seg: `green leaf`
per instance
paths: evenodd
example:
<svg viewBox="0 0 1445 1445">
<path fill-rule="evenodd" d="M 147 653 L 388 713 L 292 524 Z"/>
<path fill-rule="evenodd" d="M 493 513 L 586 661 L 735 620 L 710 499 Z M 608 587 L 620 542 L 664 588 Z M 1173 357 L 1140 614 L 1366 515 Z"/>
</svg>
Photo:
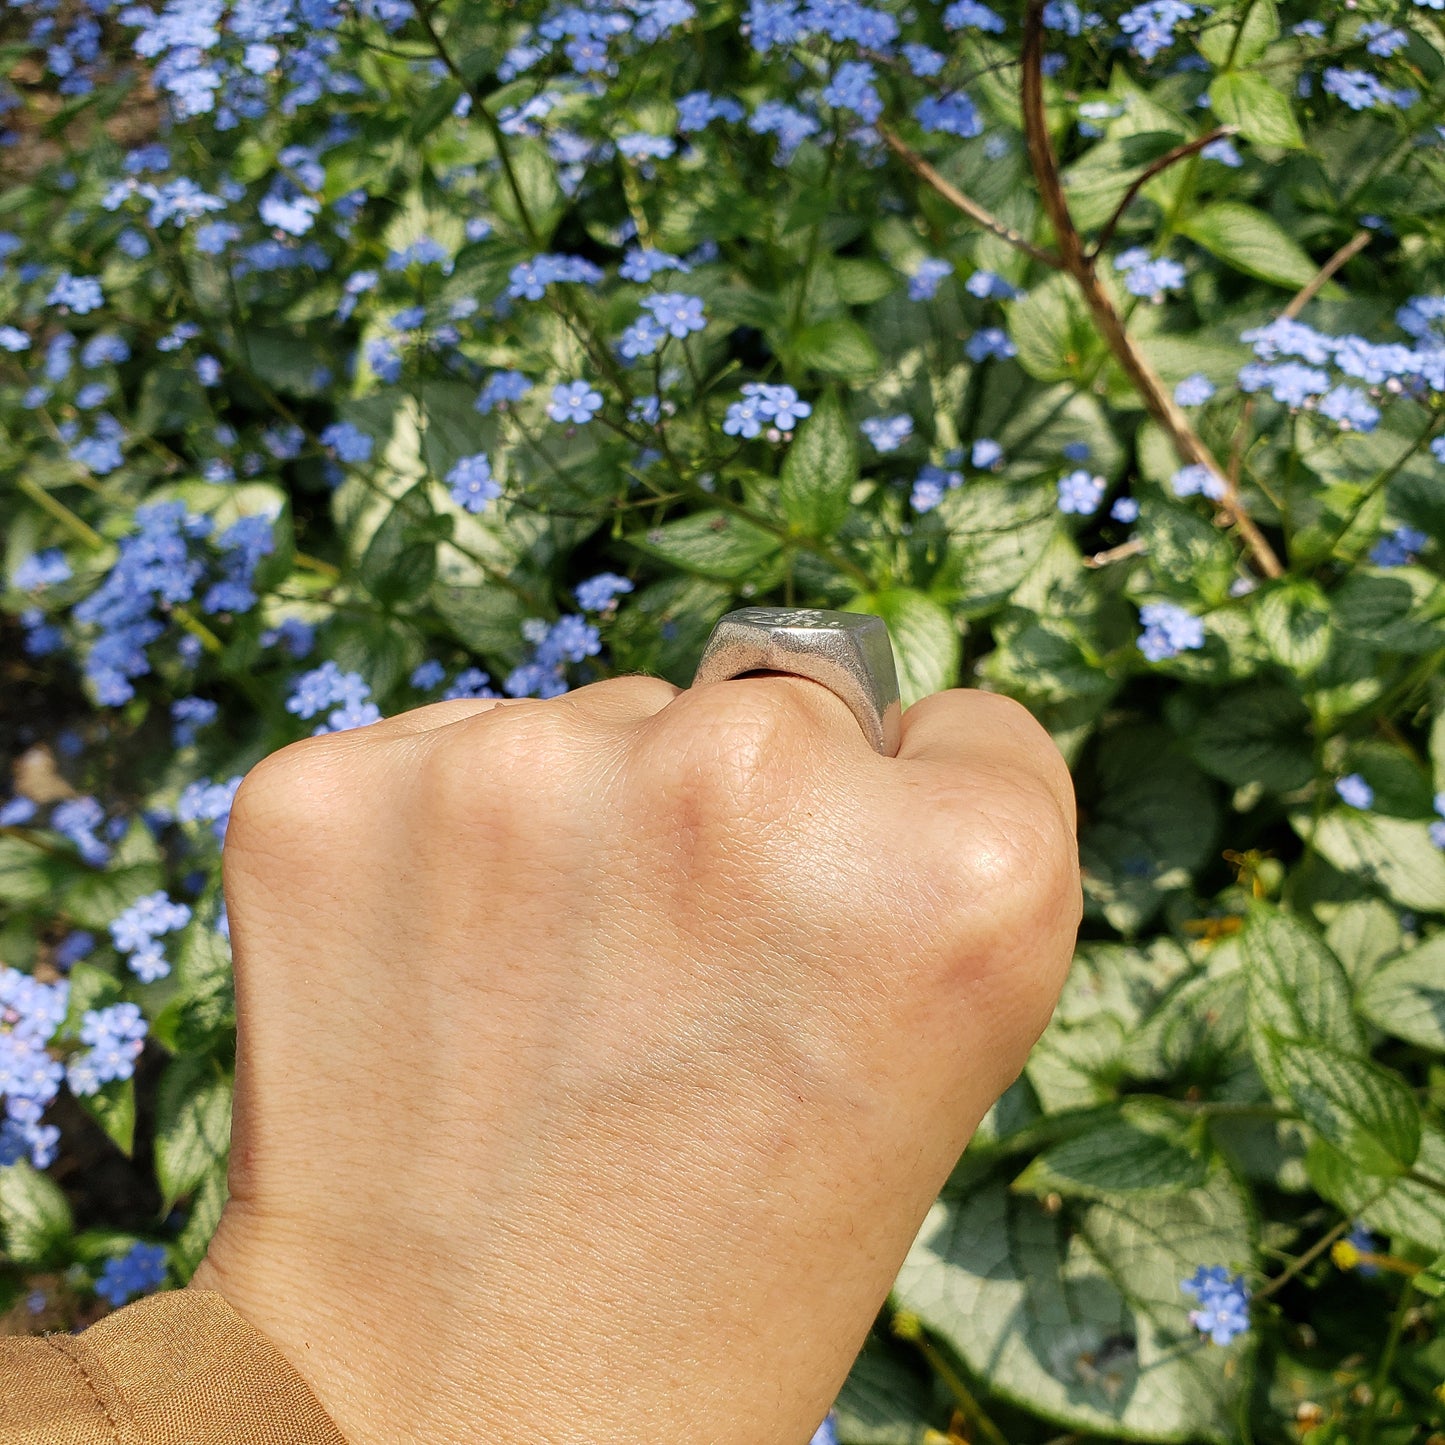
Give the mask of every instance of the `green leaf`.
<svg viewBox="0 0 1445 1445">
<path fill-rule="evenodd" d="M 803 329 L 793 341 L 792 350 L 797 363 L 824 374 L 858 380 L 872 376 L 878 371 L 881 361 L 877 348 L 865 330 L 849 317 L 833 317 L 815 323 Z"/>
<path fill-rule="evenodd" d="M 384 607 L 417 600 L 431 587 L 437 568 L 436 544 L 451 535 L 452 518 L 435 514 L 428 494 L 430 485 L 423 481 L 398 498 L 372 536 L 359 563 L 360 580 Z"/>
<path fill-rule="evenodd" d="M 1238 6 L 1217 21 L 1202 26 L 1195 41 L 1199 50 L 1213 65 L 1220 66 L 1231 64 L 1244 67 L 1259 58 L 1281 32 L 1275 0 L 1247 0 L 1242 9 L 1242 18 L 1239 24 L 1227 23 L 1241 10 Z"/>
<path fill-rule="evenodd" d="M 1317 1139 L 1310 1149 L 1307 1161 L 1309 1179 L 1316 1190 L 1350 1216 L 1359 1219 L 1374 1231 L 1410 1241 L 1428 1252 L 1445 1251 L 1445 1193 L 1411 1178 L 1389 1180 L 1363 1174 L 1337 1150 Z M 1426 1124 L 1415 1166 L 1417 1172 L 1432 1180 L 1445 1180 L 1445 1132 Z"/>
<path fill-rule="evenodd" d="M 1179 225 L 1181 232 L 1235 269 L 1247 275 L 1291 289 L 1301 287 L 1314 277 L 1319 267 L 1273 218 L 1251 207 L 1233 201 L 1216 201 L 1202 208 Z"/>
<path fill-rule="evenodd" d="M 1291 815 L 1291 823 L 1302 838 L 1311 840 L 1320 854 L 1339 871 L 1363 878 L 1403 906 L 1435 912 L 1445 910 L 1445 855 L 1430 839 L 1428 822 L 1398 818 L 1341 807 L 1327 811 L 1315 827 L 1312 815 L 1302 812 Z"/>
<path fill-rule="evenodd" d="M 222 1164 L 208 1172 L 195 1191 L 186 1221 L 170 1248 L 172 1266 L 182 1282 L 188 1280 L 205 1255 L 220 1219 L 228 1195 L 226 1167 Z"/>
<path fill-rule="evenodd" d="M 871 1337 L 855 1362 L 836 1402 L 837 1428 L 840 1445 L 926 1445 L 930 1433 L 931 1393 L 927 1377 L 884 1342 Z"/>
<path fill-rule="evenodd" d="M 1266 1083 L 1275 1094 L 1288 1092 L 1275 1052 L 1278 1041 L 1315 1041 L 1362 1055 L 1366 1044 L 1352 1009 L 1348 979 L 1342 966 L 1315 932 L 1293 916 L 1269 904 L 1257 903 L 1251 910 L 1240 938 L 1248 986 L 1249 1021 L 1254 1058 Z"/>
<path fill-rule="evenodd" d="M 6 1257 L 16 1264 L 40 1267 L 54 1267 L 64 1262 L 65 1247 L 73 1229 L 71 1211 L 64 1195 L 51 1179 L 24 1161 L 0 1168 L 0 1244 Z"/>
<path fill-rule="evenodd" d="M 1276 1035 L 1270 1041 L 1271 1066 L 1286 1098 L 1318 1135 L 1344 1155 L 1355 1168 L 1368 1175 L 1401 1174 L 1415 1163 L 1421 1144 L 1421 1115 L 1413 1093 L 1401 1077 L 1373 1063 L 1325 1044 L 1296 1042 Z"/>
<path fill-rule="evenodd" d="M 1207 1182 L 1208 1166 L 1197 1150 L 1190 1145 L 1177 1115 L 1158 1106 L 1126 1102 L 1117 1118 L 1095 1125 L 1086 1132 L 1054 1146 L 1038 1156 L 1013 1183 L 1012 1189 L 1043 1197 L 1052 1192 L 1068 1197 L 1099 1198 L 1135 1193 L 1158 1194 L 1201 1187 Z"/>
<path fill-rule="evenodd" d="M 1403 567 L 1379 571 L 1366 568 L 1355 570 L 1333 595 L 1337 626 L 1341 632 L 1388 651 L 1406 653 L 1423 652 L 1445 646 L 1445 588 L 1430 574 L 1419 567 Z"/>
<path fill-rule="evenodd" d="M 39 848 L 14 837 L 0 837 L 0 902 L 12 908 L 27 908 L 42 903 L 52 896 L 56 885 L 57 861 Z"/>
<path fill-rule="evenodd" d="M 1057 513 L 1050 499 L 1041 497 L 1037 481 L 969 480 L 965 485 L 950 491 L 935 512 L 949 531 L 949 552 L 930 589 L 963 615 L 973 615 L 995 608 L 1021 583 L 1039 559 L 1057 527 Z"/>
<path fill-rule="evenodd" d="M 1216 115 L 1222 123 L 1236 125 L 1245 139 L 1260 145 L 1297 149 L 1304 148 L 1304 141 L 1287 97 L 1261 75 L 1230 72 L 1218 76 L 1209 88 L 1209 99 Z"/>
<path fill-rule="evenodd" d="M 528 607 L 515 593 L 497 584 L 477 586 L 453 586 L 438 582 L 432 589 L 431 601 L 448 625 L 455 639 L 472 653 L 507 656 L 517 646 L 521 623 L 528 615 Z"/>
<path fill-rule="evenodd" d="M 830 393 L 819 401 L 812 414 L 803 422 L 786 454 L 780 474 L 779 497 L 785 516 L 812 537 L 830 537 L 848 514 L 852 489 L 858 477 L 858 456 L 853 426 L 837 398 Z"/>
<path fill-rule="evenodd" d="M 1369 1020 L 1388 1033 L 1440 1053 L 1445 1053 L 1445 933 L 1441 933 L 1380 967 L 1366 981 L 1356 1002 L 1360 1012 Z"/>
<path fill-rule="evenodd" d="M 957 685 L 962 640 L 952 616 L 930 597 L 911 589 L 899 588 L 853 598 L 845 609 L 881 616 L 887 623 L 896 661 L 901 703 L 905 709 L 921 698 Z"/>
<path fill-rule="evenodd" d="M 1185 735 L 1190 755 L 1208 773 L 1237 788 L 1255 784 L 1277 793 L 1293 792 L 1307 785 L 1315 776 L 1315 765 L 1307 731 L 1310 720 L 1308 711 L 1292 688 L 1261 685 L 1213 696 Z"/>
<path fill-rule="evenodd" d="M 1347 972 L 1353 986 L 1359 990 L 1370 977 L 1380 962 L 1400 951 L 1403 940 L 1399 917 L 1395 909 L 1378 899 L 1362 899 L 1343 904 L 1326 929 L 1326 941 Z"/>
<path fill-rule="evenodd" d="M 105 1083 L 95 1095 L 77 1097 L 78 1104 L 100 1127 L 106 1135 L 128 1159 L 133 1152 L 136 1117 L 135 1083 L 133 1078 Z"/>
<path fill-rule="evenodd" d="M 1084 381 L 1106 350 L 1092 316 L 1072 279 L 1061 273 L 1055 273 L 1029 291 L 1026 297 L 1011 307 L 1008 330 L 1017 347 L 1019 364 L 1029 373 L 1042 381 Z"/>
<path fill-rule="evenodd" d="M 1413 1281 L 1415 1289 L 1431 1298 L 1438 1299 L 1445 1296 L 1445 1254 L 1442 1254 L 1425 1266 Z"/>
<path fill-rule="evenodd" d="M 174 1053 L 208 1052 L 225 1046 L 235 1025 L 235 998 L 229 946 L 211 924 L 197 919 L 184 931 L 177 953 L 172 979 L 174 992 L 151 1026 L 156 1039 Z"/>
<path fill-rule="evenodd" d="M 1219 819 L 1213 789 L 1165 732 L 1147 727 L 1124 727 L 1109 734 L 1100 745 L 1080 839 L 1086 902 L 1125 935 L 1137 933 L 1153 916 L 1169 892 L 1190 886 L 1192 875 L 1211 854 Z"/>
<path fill-rule="evenodd" d="M 1064 1426 L 1129 1439 L 1165 1442 L 1235 1439 L 1234 1416 L 1249 1336 L 1224 1347 L 1202 1348 L 1188 1317 L 1190 1302 L 1178 1286 L 1203 1260 L 1237 1268 L 1249 1259 L 1251 1227 L 1245 1199 L 1223 1170 L 1205 1188 L 1067 1206 L 1058 1213 L 992 1179 L 934 1204 L 894 1287 L 899 1303 L 948 1344 L 998 1395 Z"/>
<path fill-rule="evenodd" d="M 780 553 L 781 539 L 738 516 L 718 509 L 705 509 L 626 539 L 643 553 L 698 575 L 726 581 L 757 580 L 757 574 Z"/>
<path fill-rule="evenodd" d="M 155 1145 L 155 1169 L 167 1212 L 180 1197 L 193 1191 L 212 1170 L 223 1165 L 229 1149 L 232 1093 L 232 1081 L 213 1057 L 190 1055 L 175 1059 L 162 1074 L 158 1091 Z"/>
<path fill-rule="evenodd" d="M 1261 591 L 1251 606 L 1255 627 L 1273 659 L 1297 675 L 1306 676 L 1314 672 L 1324 660 L 1330 648 L 1332 630 L 1329 603 L 1321 589 L 1311 581 L 1291 578 Z"/>
<path fill-rule="evenodd" d="M 545 144 L 537 139 L 509 140 L 507 153 L 510 165 L 497 176 L 492 188 L 492 204 L 498 216 L 531 245 L 544 250 L 566 206 L 566 199 L 557 178 L 555 163 Z M 536 235 L 528 234 L 526 222 L 529 218 Z M 526 219 L 518 205 L 517 192 L 525 209 Z"/>
</svg>

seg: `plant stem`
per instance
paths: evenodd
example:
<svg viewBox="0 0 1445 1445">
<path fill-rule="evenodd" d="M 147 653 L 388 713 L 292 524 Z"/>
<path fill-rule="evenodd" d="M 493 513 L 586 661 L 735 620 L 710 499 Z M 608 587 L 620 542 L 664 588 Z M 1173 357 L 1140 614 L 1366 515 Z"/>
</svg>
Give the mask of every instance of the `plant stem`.
<svg viewBox="0 0 1445 1445">
<path fill-rule="evenodd" d="M 1414 1290 L 1413 1280 L 1406 1280 L 1393 1314 L 1387 1339 L 1371 1383 L 1371 1398 L 1361 1425 L 1357 1445 L 1369 1445 L 1374 1436 L 1383 1393 L 1404 1328 Z"/>
<path fill-rule="evenodd" d="M 1234 524 L 1260 571 L 1270 578 L 1282 576 L 1284 569 L 1273 548 L 1245 510 L 1239 493 L 1129 334 L 1090 257 L 1086 254 L 1068 205 L 1048 125 L 1043 92 L 1043 13 L 1045 0 L 1028 0 L 1022 63 L 1021 100 L 1029 157 L 1044 207 L 1053 226 L 1063 266 L 1077 283 L 1109 348 L 1134 385 L 1151 416 L 1165 430 L 1182 462 L 1204 466 L 1225 482 L 1225 494 L 1219 511 Z"/>
</svg>

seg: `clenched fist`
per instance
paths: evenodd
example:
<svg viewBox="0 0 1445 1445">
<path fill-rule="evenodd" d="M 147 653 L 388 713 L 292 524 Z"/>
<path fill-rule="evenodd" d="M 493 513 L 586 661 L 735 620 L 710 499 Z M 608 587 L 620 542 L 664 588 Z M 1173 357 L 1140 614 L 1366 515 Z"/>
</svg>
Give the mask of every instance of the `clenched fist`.
<svg viewBox="0 0 1445 1445">
<path fill-rule="evenodd" d="M 645 676 L 602 681 L 550 701 L 453 701 L 284 749 L 253 770 L 237 796 L 224 857 L 241 1023 L 230 1201 L 195 1285 L 216 1290 L 281 1348 L 355 1445 L 553 1442 L 801 1445 L 830 1405 L 934 1196 L 986 1108 L 1014 1077 L 1052 1010 L 1081 912 L 1070 777 L 1046 734 L 1013 702 L 973 691 L 942 692 L 908 709 L 896 759 L 873 753 L 845 704 L 816 682 L 770 674 L 684 690 Z"/>
</svg>

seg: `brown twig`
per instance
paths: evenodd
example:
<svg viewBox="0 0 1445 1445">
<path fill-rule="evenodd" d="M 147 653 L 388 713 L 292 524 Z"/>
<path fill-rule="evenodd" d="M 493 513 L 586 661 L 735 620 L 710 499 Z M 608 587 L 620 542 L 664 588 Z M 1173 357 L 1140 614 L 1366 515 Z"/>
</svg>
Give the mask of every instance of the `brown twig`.
<svg viewBox="0 0 1445 1445">
<path fill-rule="evenodd" d="M 1326 261 L 1306 285 L 1302 287 L 1279 314 L 1282 319 L 1296 320 L 1310 300 L 1314 298 L 1333 275 L 1369 244 L 1373 237 L 1371 231 L 1360 229 Z M 1228 477 L 1231 487 L 1237 492 L 1241 477 L 1243 457 L 1256 408 L 1256 399 L 1252 394 L 1246 402 L 1232 437 Z"/>
<path fill-rule="evenodd" d="M 1177 161 L 1197 152 L 1217 140 L 1227 138 L 1238 133 L 1239 128 L 1234 125 L 1221 125 L 1205 135 L 1176 147 L 1150 164 L 1133 182 L 1104 226 L 1087 257 L 1093 263 L 1106 248 L 1126 211 L 1145 184 Z"/>
<path fill-rule="evenodd" d="M 1135 537 L 1112 548 L 1095 553 L 1083 559 L 1083 566 L 1096 569 L 1130 557 L 1142 554 L 1146 549 L 1146 542 L 1141 538 Z"/>
<path fill-rule="evenodd" d="M 1065 268 L 1079 286 L 1108 347 L 1140 395 L 1148 412 L 1168 435 L 1179 458 L 1187 465 L 1202 465 L 1225 482 L 1226 489 L 1219 514 L 1235 526 L 1261 573 L 1273 579 L 1285 571 L 1276 553 L 1244 507 L 1238 491 L 1162 381 L 1129 336 L 1120 315 L 1100 279 L 1095 265 L 1086 252 L 1069 210 L 1048 125 L 1043 94 L 1043 0 L 1028 0 L 1022 58 L 1021 98 L 1028 153 L 1041 198 L 1055 232 L 1056 243 Z"/>
<path fill-rule="evenodd" d="M 1063 263 L 1058 255 L 1036 245 L 962 192 L 944 177 L 927 161 L 885 126 L 879 125 L 876 129 L 890 149 L 933 190 L 977 223 L 1019 250 L 1054 269 L 1061 269 Z"/>
<path fill-rule="evenodd" d="M 1311 280 L 1301 289 L 1280 314 L 1284 319 L 1296 319 L 1303 309 L 1332 277 L 1342 267 L 1369 244 L 1373 237 L 1370 231 L 1361 229 L 1329 258 Z"/>
</svg>

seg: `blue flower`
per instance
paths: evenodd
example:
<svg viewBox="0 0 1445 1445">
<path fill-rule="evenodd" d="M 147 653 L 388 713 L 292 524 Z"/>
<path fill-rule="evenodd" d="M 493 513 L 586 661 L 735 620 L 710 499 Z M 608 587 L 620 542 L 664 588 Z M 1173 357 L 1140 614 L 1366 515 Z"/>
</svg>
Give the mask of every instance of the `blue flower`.
<svg viewBox="0 0 1445 1445">
<path fill-rule="evenodd" d="M 1238 168 L 1244 163 L 1233 141 L 1226 137 L 1222 137 L 1201 148 L 1199 153 L 1202 159 L 1211 160 L 1231 168 Z"/>
<path fill-rule="evenodd" d="M 1226 495 L 1227 485 L 1224 478 L 1207 465 L 1201 463 L 1189 465 L 1175 471 L 1171 477 L 1170 483 L 1175 495 L 1181 498 L 1193 495 L 1201 495 L 1211 500 L 1218 501 Z"/>
<path fill-rule="evenodd" d="M 619 269 L 619 275 L 626 280 L 642 283 L 650 281 L 659 273 L 671 270 L 686 273 L 692 268 L 679 257 L 654 249 L 633 247 L 628 250 Z"/>
<path fill-rule="evenodd" d="M 716 119 L 731 123 L 739 122 L 746 114 L 744 107 L 731 97 L 718 97 L 704 91 L 693 91 L 676 100 L 678 115 L 678 129 L 684 133 L 703 130 Z"/>
<path fill-rule="evenodd" d="M 570 422 L 579 425 L 587 424 L 603 406 L 603 397 L 585 381 L 579 380 L 573 382 L 554 385 L 551 400 L 548 405 L 548 415 L 556 423 Z"/>
<path fill-rule="evenodd" d="M 641 303 L 644 309 L 650 311 L 657 324 L 673 337 L 681 339 L 692 333 L 705 329 L 706 323 L 702 299 L 696 296 L 675 292 L 665 292 L 648 297 Z"/>
<path fill-rule="evenodd" d="M 1433 801 L 1433 809 L 1439 816 L 1438 820 L 1431 821 L 1428 831 L 1431 842 L 1438 848 L 1445 849 L 1445 790 L 1435 795 Z"/>
<path fill-rule="evenodd" d="M 1242 1275 L 1232 1275 L 1222 1266 L 1200 1266 L 1192 1276 L 1180 1282 L 1181 1290 L 1199 1301 L 1199 1307 L 1189 1313 L 1190 1323 L 1216 1345 L 1226 1345 L 1249 1329 L 1250 1322 L 1248 1310 L 1250 1291 Z"/>
<path fill-rule="evenodd" d="M 173 727 L 172 736 L 174 745 L 178 748 L 192 746 L 199 729 L 214 722 L 219 714 L 219 705 L 212 700 L 189 695 L 173 701 L 170 709 Z"/>
<path fill-rule="evenodd" d="M 330 424 L 320 434 L 320 443 L 333 449 L 341 460 L 348 463 L 360 464 L 369 461 L 374 447 L 374 439 L 347 420 Z"/>
<path fill-rule="evenodd" d="M 625 135 L 618 138 L 617 143 L 618 150 L 629 159 L 666 159 L 673 155 L 677 145 L 672 137 L 641 132 Z"/>
<path fill-rule="evenodd" d="M 995 469 L 1001 465 L 1004 459 L 1003 448 L 998 442 L 990 438 L 978 438 L 973 442 L 970 453 L 970 465 L 976 469 L 983 470 Z"/>
<path fill-rule="evenodd" d="M 488 686 L 490 679 L 486 672 L 476 667 L 469 667 L 460 671 L 455 678 L 443 693 L 443 700 L 490 698 L 500 696 Z"/>
<path fill-rule="evenodd" d="M 445 669 L 442 663 L 434 659 L 428 659 L 414 669 L 409 679 L 410 687 L 420 691 L 430 691 L 439 685 L 445 676 Z"/>
<path fill-rule="evenodd" d="M 95 1285 L 95 1293 L 105 1299 L 114 1307 L 119 1308 L 132 1299 L 154 1291 L 165 1281 L 167 1270 L 166 1250 L 162 1246 L 136 1243 L 124 1256 L 113 1256 L 107 1260 Z"/>
<path fill-rule="evenodd" d="M 10 353 L 18 353 L 29 349 L 31 345 L 31 339 L 27 333 L 9 324 L 0 326 L 0 349 Z"/>
<path fill-rule="evenodd" d="M 1201 405 L 1213 397 L 1216 389 L 1213 383 L 1201 373 L 1193 373 L 1177 384 L 1174 394 L 1175 402 L 1181 406 Z"/>
<path fill-rule="evenodd" d="M 890 453 L 902 446 L 912 434 L 914 425 L 912 417 L 905 415 L 871 417 L 863 420 L 860 425 L 864 434 L 879 453 Z"/>
<path fill-rule="evenodd" d="M 911 300 L 920 301 L 932 299 L 943 279 L 952 274 L 955 268 L 948 261 L 934 258 L 924 258 L 919 264 L 909 280 L 908 295 Z"/>
<path fill-rule="evenodd" d="M 33 591 L 68 581 L 73 573 L 63 552 L 58 548 L 50 548 L 26 557 L 16 566 L 12 579 L 13 586 L 24 591 Z"/>
<path fill-rule="evenodd" d="M 1357 1219 L 1345 1237 L 1348 1244 L 1359 1254 L 1378 1254 L 1380 1250 L 1380 1243 L 1365 1225 Z M 1379 1276 L 1380 1271 L 1378 1265 L 1360 1260 L 1354 1266 L 1360 1275 L 1367 1277 Z"/>
<path fill-rule="evenodd" d="M 1358 111 L 1369 109 L 1409 108 L 1418 98 L 1418 92 L 1406 89 L 1391 90 L 1376 77 L 1367 72 L 1351 68 L 1327 67 L 1323 74 L 1322 84 L 1325 92 L 1335 96 L 1351 110 Z"/>
<path fill-rule="evenodd" d="M 605 610 L 615 597 L 633 591 L 634 584 L 628 579 L 609 572 L 604 572 L 585 580 L 577 585 L 574 591 L 578 606 L 585 612 L 599 612 Z"/>
<path fill-rule="evenodd" d="M 1335 791 L 1346 804 L 1357 809 L 1368 810 L 1374 802 L 1374 791 L 1370 784 L 1358 773 L 1353 773 L 1336 780 Z"/>
<path fill-rule="evenodd" d="M 1173 658 L 1183 651 L 1200 649 L 1206 644 L 1202 620 L 1174 603 L 1162 602 L 1146 604 L 1140 608 L 1140 619 L 1144 629 L 1137 642 L 1140 652 L 1150 663 Z"/>
<path fill-rule="evenodd" d="M 915 105 L 913 115 L 924 131 L 950 134 L 965 138 L 971 138 L 982 134 L 984 127 L 983 119 L 976 105 L 968 95 L 962 92 L 952 92 L 937 96 L 927 96 Z"/>
<path fill-rule="evenodd" d="M 170 966 L 158 941 L 161 936 L 184 927 L 191 921 L 191 910 L 184 904 L 174 903 L 164 891 L 156 891 L 137 900 L 110 923 L 109 932 L 118 952 L 129 955 L 128 965 L 142 982 L 151 983 L 170 974 Z"/>
<path fill-rule="evenodd" d="M 1140 508 L 1137 500 L 1127 496 L 1119 496 L 1113 503 L 1110 510 L 1110 517 L 1117 522 L 1124 524 L 1132 524 L 1139 516 Z"/>
<path fill-rule="evenodd" d="M 831 1412 L 820 1425 L 810 1440 L 809 1445 L 839 1445 L 836 1429 L 836 1418 Z"/>
<path fill-rule="evenodd" d="M 73 1055 L 66 1065 L 66 1079 L 72 1093 L 81 1096 L 93 1096 L 108 1082 L 121 1081 L 132 1077 L 135 1063 L 143 1049 L 149 1026 L 136 1003 L 123 1002 L 98 1010 L 87 1010 L 82 1017 L 79 1040 L 90 1047 L 82 1054 Z"/>
<path fill-rule="evenodd" d="M 47 304 L 66 308 L 76 314 L 86 314 L 104 305 L 104 296 L 99 280 L 94 277 L 78 277 L 64 271 L 57 280 L 46 298 Z"/>
<path fill-rule="evenodd" d="M 946 29 L 974 28 L 987 33 L 1002 34 L 1005 30 L 1005 23 L 1000 16 L 977 0 L 955 0 L 944 10 L 943 23 Z"/>
<path fill-rule="evenodd" d="M 1176 28 L 1180 22 L 1193 18 L 1197 7 L 1179 0 L 1149 0 L 1149 3 L 1138 5 L 1120 17 L 1118 24 L 1121 31 L 1132 38 L 1132 48 L 1146 61 L 1153 59 L 1174 42 Z"/>
<path fill-rule="evenodd" d="M 1181 264 L 1167 258 L 1151 258 L 1143 247 L 1129 249 L 1115 258 L 1114 266 L 1124 274 L 1126 288 L 1132 294 L 1161 302 L 1166 291 L 1182 289 L 1185 281 L 1185 271 Z"/>
<path fill-rule="evenodd" d="M 498 406 L 506 406 L 524 398 L 532 388 L 533 382 L 521 372 L 513 370 L 492 372 L 475 402 L 475 409 L 484 415 L 489 413 Z"/>
<path fill-rule="evenodd" d="M 1316 407 L 1320 414 L 1336 422 L 1342 431 L 1354 430 L 1364 433 L 1372 432 L 1380 419 L 1380 412 L 1360 389 L 1341 383 L 1321 398 Z"/>
<path fill-rule="evenodd" d="M 1024 294 L 996 273 L 989 270 L 980 269 L 974 272 L 965 283 L 965 289 L 972 295 L 981 299 L 1009 300 L 1018 299 Z"/>
<path fill-rule="evenodd" d="M 1004 330 L 996 327 L 988 327 L 980 330 L 971 336 L 965 347 L 965 354 L 976 363 L 980 363 L 989 358 L 1008 360 L 1017 355 L 1017 348 Z"/>
<path fill-rule="evenodd" d="M 477 514 L 484 510 L 489 502 L 502 495 L 502 488 L 493 478 L 489 459 L 483 452 L 459 460 L 448 473 L 446 479 L 452 499 L 470 513 Z"/>
<path fill-rule="evenodd" d="M 1085 516 L 1094 515 L 1102 501 L 1106 486 L 1105 479 L 1084 469 L 1078 469 L 1060 478 L 1057 484 L 1058 509 L 1063 513 Z"/>
<path fill-rule="evenodd" d="M 1429 539 L 1427 534 L 1417 529 L 1402 525 L 1388 536 L 1380 538 L 1374 545 L 1369 554 L 1370 561 L 1378 567 L 1397 567 L 1413 564 L 1417 559 L 1417 554 L 1428 545 Z"/>
<path fill-rule="evenodd" d="M 847 61 L 839 65 L 832 80 L 821 92 L 822 98 L 829 105 L 854 112 L 867 124 L 877 121 L 882 114 L 883 104 L 875 87 L 876 71 L 870 63 L 857 61 Z"/>
<path fill-rule="evenodd" d="M 923 466 L 914 481 L 910 497 L 910 504 L 918 513 L 925 513 L 936 508 L 946 492 L 962 485 L 964 479 L 961 472 L 948 470 L 930 463 Z"/>
</svg>

